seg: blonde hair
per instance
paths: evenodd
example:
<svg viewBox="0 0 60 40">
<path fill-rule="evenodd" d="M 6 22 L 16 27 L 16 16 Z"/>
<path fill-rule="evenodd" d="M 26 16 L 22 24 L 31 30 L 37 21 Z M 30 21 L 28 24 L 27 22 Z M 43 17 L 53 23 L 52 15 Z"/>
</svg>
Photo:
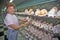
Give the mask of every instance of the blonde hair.
<svg viewBox="0 0 60 40">
<path fill-rule="evenodd" d="M 13 3 L 7 3 L 6 7 L 8 8 L 9 7 L 13 6 L 15 9 L 15 4 Z"/>
</svg>

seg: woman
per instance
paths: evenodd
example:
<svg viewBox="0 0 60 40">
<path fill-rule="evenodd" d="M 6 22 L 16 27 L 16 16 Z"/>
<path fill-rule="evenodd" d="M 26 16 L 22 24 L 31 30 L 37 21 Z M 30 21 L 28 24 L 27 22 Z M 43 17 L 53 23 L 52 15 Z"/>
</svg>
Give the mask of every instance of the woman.
<svg viewBox="0 0 60 40">
<path fill-rule="evenodd" d="M 4 22 L 6 25 L 8 29 L 7 34 L 7 36 L 8 40 L 17 40 L 18 30 L 20 28 L 24 26 L 24 24 L 19 25 L 18 19 L 17 18 L 14 14 L 15 6 L 13 3 L 9 3 L 7 6 L 7 14 L 5 18 Z M 28 21 L 27 23 L 26 21 L 25 25 L 29 25 Z"/>
</svg>

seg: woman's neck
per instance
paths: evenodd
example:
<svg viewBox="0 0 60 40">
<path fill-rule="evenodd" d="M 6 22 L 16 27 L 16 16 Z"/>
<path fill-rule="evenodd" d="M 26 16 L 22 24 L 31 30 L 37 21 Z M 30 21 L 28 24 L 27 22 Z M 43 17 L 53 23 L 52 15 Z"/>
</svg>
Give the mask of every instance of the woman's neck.
<svg viewBox="0 0 60 40">
<path fill-rule="evenodd" d="M 8 11 L 8 14 L 13 15 L 15 14 L 13 13 L 9 13 Z"/>
</svg>

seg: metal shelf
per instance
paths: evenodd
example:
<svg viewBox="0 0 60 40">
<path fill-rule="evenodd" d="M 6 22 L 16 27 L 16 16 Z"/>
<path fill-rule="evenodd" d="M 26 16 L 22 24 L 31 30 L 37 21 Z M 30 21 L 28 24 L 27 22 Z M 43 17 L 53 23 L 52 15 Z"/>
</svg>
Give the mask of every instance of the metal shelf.
<svg viewBox="0 0 60 40">
<path fill-rule="evenodd" d="M 42 20 L 42 21 L 46 21 L 48 23 L 53 23 L 53 25 L 60 24 L 60 19 L 58 18 L 54 18 L 45 16 L 43 17 L 31 15 L 23 14 L 15 14 L 18 16 L 25 17 L 29 17 L 33 19 L 35 19 L 39 21 Z"/>
</svg>

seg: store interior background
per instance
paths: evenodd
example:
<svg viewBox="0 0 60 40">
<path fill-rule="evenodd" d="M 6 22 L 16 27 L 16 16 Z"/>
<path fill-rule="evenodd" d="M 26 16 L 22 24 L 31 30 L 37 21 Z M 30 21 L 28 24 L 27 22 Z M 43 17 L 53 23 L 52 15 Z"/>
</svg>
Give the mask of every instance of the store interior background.
<svg viewBox="0 0 60 40">
<path fill-rule="evenodd" d="M 14 3 L 16 5 L 16 9 L 15 10 L 16 10 L 16 12 L 24 12 L 25 11 L 25 9 L 30 9 L 30 8 L 33 9 L 34 11 L 39 8 L 39 9 L 47 9 L 49 11 L 51 8 L 55 6 L 58 7 L 59 10 L 60 10 L 60 0 L 13 0 L 13 2 L 12 3 Z M 5 25 L 4 25 L 4 18 L 6 14 L 6 9 L 5 6 L 8 3 L 10 2 L 10 0 L 0 0 L 0 40 L 5 40 L 4 36 L 5 37 L 6 34 L 7 28 L 5 27 Z M 24 28 L 21 28 L 21 30 L 19 31 L 20 33 L 19 34 L 18 40 L 22 39 L 21 40 L 29 40 L 25 38 L 23 34 L 21 34 L 21 32 L 20 32 L 21 30 L 24 30 Z M 25 16 L 23 16 L 21 18 L 25 18 Z M 16 14 L 18 16 L 17 14 Z M 19 17 L 20 18 L 20 17 Z M 60 22 L 60 21 L 59 21 Z M 22 35 L 23 35 L 23 36 Z M 24 38 L 24 39 L 23 39 Z"/>
</svg>

